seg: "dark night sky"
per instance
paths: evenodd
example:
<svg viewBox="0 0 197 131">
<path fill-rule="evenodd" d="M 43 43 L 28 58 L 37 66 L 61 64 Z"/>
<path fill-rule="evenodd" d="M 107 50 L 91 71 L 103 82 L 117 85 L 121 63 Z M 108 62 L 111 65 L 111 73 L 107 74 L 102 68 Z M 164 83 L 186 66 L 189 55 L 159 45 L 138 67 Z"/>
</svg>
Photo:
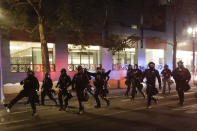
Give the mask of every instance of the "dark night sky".
<svg viewBox="0 0 197 131">
<path fill-rule="evenodd" d="M 140 17 L 140 15 L 143 11 L 144 15 L 144 28 L 147 29 L 155 30 L 160 31 L 165 31 L 165 7 L 163 7 L 159 6 L 159 4 L 157 0 L 145 0 L 144 5 L 143 7 L 142 0 L 113 0 L 113 1 L 110 8 L 111 10 L 110 20 L 112 24 L 118 24 L 122 26 L 129 27 L 133 24 L 139 25 Z"/>
</svg>

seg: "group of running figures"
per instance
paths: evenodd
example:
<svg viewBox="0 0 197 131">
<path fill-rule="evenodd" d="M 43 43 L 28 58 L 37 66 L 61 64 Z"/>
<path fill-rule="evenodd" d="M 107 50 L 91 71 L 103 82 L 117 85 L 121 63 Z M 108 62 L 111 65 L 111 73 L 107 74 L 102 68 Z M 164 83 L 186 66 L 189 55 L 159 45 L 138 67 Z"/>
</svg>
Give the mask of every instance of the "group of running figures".
<svg viewBox="0 0 197 131">
<path fill-rule="evenodd" d="M 89 98 L 88 93 L 92 95 L 96 102 L 95 108 L 101 108 L 101 103 L 99 99 L 99 95 L 105 101 L 107 106 L 109 106 L 111 102 L 107 98 L 107 94 L 109 93 L 108 89 L 108 85 L 109 75 L 112 70 L 106 71 L 100 67 L 97 68 L 95 73 L 89 72 L 80 65 L 77 68 L 77 72 L 74 76 L 72 80 L 69 75 L 67 75 L 66 69 L 62 69 L 56 88 L 59 88 L 58 97 L 60 111 L 68 110 L 68 104 L 69 100 L 73 97 L 71 91 L 72 91 L 75 90 L 79 105 L 79 114 L 84 113 L 84 109 L 83 102 L 87 102 Z M 127 90 L 124 96 L 128 96 L 130 89 L 132 89 L 131 94 L 131 100 L 134 101 L 135 96 L 138 90 L 142 94 L 145 99 L 145 95 L 143 92 L 143 87 L 142 83 L 145 78 L 146 82 L 147 108 L 151 108 L 151 103 L 152 99 L 156 104 L 159 101 L 153 96 L 159 93 L 156 87 L 156 77 L 158 80 L 159 89 L 161 89 L 161 80 L 159 72 L 155 68 L 155 62 L 150 62 L 147 69 L 143 72 L 139 69 L 137 64 L 135 64 L 133 69 L 131 65 L 128 65 L 128 69 L 126 77 L 125 85 L 127 86 Z M 171 89 L 170 86 L 172 81 L 170 77 L 173 77 L 176 83 L 176 89 L 178 93 L 179 99 L 179 105 L 183 107 L 184 97 L 184 91 L 189 90 L 190 86 L 188 84 L 191 78 L 191 75 L 187 68 L 185 68 L 182 61 L 178 61 L 178 66 L 175 70 L 171 71 L 168 67 L 168 65 L 165 65 L 163 71 L 161 72 L 162 76 L 163 86 L 163 94 L 165 94 L 166 88 L 166 84 L 168 84 L 169 94 Z M 16 97 L 7 104 L 4 104 L 8 113 L 15 103 L 24 97 L 28 97 L 28 103 L 30 103 L 33 111 L 33 117 L 36 113 L 36 103 L 40 104 L 38 93 L 40 85 L 38 79 L 34 76 L 34 72 L 30 70 L 27 71 L 27 76 L 20 84 L 24 87 Z M 44 101 L 46 95 L 58 105 L 56 100 L 54 97 L 55 90 L 53 88 L 52 90 L 53 84 L 49 73 L 46 73 L 43 82 L 41 89 L 41 105 L 45 105 Z M 96 88 L 94 92 L 93 88 L 90 83 L 91 76 L 95 78 L 93 83 Z M 70 91 L 68 87 L 73 87 Z"/>
</svg>

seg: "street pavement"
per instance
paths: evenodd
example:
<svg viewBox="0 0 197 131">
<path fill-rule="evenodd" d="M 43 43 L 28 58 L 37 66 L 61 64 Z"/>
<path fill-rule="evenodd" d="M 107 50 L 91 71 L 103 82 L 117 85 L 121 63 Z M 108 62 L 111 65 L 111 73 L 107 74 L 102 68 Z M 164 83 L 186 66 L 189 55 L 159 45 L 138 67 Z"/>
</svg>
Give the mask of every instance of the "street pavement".
<svg viewBox="0 0 197 131">
<path fill-rule="evenodd" d="M 183 107 L 177 106 L 178 100 L 177 94 L 175 90 L 169 95 L 165 95 L 160 94 L 156 96 L 159 100 L 158 104 L 152 103 L 152 109 L 146 109 L 146 104 L 147 100 L 143 98 L 140 94 L 137 95 L 135 101 L 133 102 L 127 97 L 123 96 L 125 89 L 110 90 L 111 94 L 109 96 L 111 103 L 110 107 L 107 107 L 104 101 L 102 101 L 102 109 L 94 109 L 95 102 L 92 96 L 89 101 L 84 103 L 85 109 L 85 113 L 81 115 L 78 114 L 78 106 L 77 99 L 74 97 L 69 103 L 69 111 L 58 111 L 58 107 L 54 106 L 54 103 L 48 100 L 46 102 L 46 106 L 37 106 L 38 114 L 37 116 L 31 116 L 32 111 L 30 105 L 25 105 L 23 104 L 25 100 L 21 101 L 12 108 L 11 113 L 7 113 L 2 105 L 0 107 L 0 131 L 39 131 L 103 131 L 107 130 L 116 131 L 177 131 L 197 131 L 197 100 L 196 95 L 197 89 L 193 87 L 191 90 L 185 93 L 185 102 Z"/>
</svg>

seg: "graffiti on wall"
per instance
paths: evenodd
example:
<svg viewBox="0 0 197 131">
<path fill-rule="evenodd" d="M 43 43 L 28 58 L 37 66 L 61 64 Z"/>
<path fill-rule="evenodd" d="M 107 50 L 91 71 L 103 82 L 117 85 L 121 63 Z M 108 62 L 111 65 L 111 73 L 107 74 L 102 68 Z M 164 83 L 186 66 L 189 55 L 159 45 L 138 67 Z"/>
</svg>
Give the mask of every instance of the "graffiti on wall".
<svg viewBox="0 0 197 131">
<path fill-rule="evenodd" d="M 130 64 L 113 64 L 112 67 L 113 70 L 127 70 L 128 69 L 128 65 Z M 162 64 L 156 64 L 155 66 L 158 71 L 161 72 L 163 69 L 164 65 Z M 143 71 L 148 68 L 148 65 L 144 65 L 146 66 L 139 66 L 139 69 Z M 132 65 L 133 67 L 135 66 L 133 65 Z"/>
</svg>

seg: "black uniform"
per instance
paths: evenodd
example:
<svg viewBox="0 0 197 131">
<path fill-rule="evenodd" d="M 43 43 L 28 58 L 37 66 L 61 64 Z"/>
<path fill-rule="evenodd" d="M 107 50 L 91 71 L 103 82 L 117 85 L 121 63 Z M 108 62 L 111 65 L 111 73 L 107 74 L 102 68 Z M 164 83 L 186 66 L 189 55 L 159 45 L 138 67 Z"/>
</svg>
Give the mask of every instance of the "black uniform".
<svg viewBox="0 0 197 131">
<path fill-rule="evenodd" d="M 108 94 L 109 93 L 108 86 L 108 82 L 110 78 L 109 74 L 108 72 L 105 76 L 105 72 L 102 72 L 105 77 L 104 80 L 104 94 Z"/>
<path fill-rule="evenodd" d="M 104 73 L 100 72 L 94 73 L 87 72 L 92 76 L 95 77 L 94 86 L 95 84 L 96 88 L 95 94 L 94 96 L 97 104 L 96 108 L 100 108 L 101 106 L 100 100 L 99 100 L 98 96 L 99 96 L 106 101 L 108 107 L 110 103 L 109 101 L 106 97 L 107 93 L 106 95 L 105 84 L 106 78 L 109 74 L 111 71 L 110 69 L 108 72 Z"/>
<path fill-rule="evenodd" d="M 190 88 L 188 82 L 189 84 L 190 78 L 191 80 L 191 75 L 188 69 L 183 67 L 181 68 L 176 68 L 172 73 L 172 75 L 176 83 L 176 89 L 178 93 L 179 99 L 179 103 L 182 107 L 184 100 L 184 91 L 189 89 Z"/>
<path fill-rule="evenodd" d="M 88 75 L 86 75 L 88 74 L 83 72 L 85 71 L 81 71 L 74 75 L 72 82 L 72 85 L 73 87 L 76 91 L 77 96 L 79 104 L 79 112 L 84 111 L 84 105 L 83 107 L 82 102 L 87 101 L 86 96 L 87 95 L 84 91 L 86 87 L 87 88 L 89 85 L 89 79 L 90 79 Z"/>
<path fill-rule="evenodd" d="M 145 98 L 145 96 L 143 92 L 142 93 L 143 85 L 141 84 L 142 80 L 143 75 L 142 77 L 143 74 L 141 70 L 139 69 L 133 69 L 132 73 L 133 71 L 132 75 L 133 73 L 132 82 L 132 86 L 133 84 L 132 89 L 132 95 L 131 93 L 132 98 L 130 99 L 134 99 L 135 97 L 136 91 L 136 87 L 140 93 L 141 93 L 144 98 Z"/>
<path fill-rule="evenodd" d="M 51 80 L 50 76 L 46 75 L 45 76 L 45 80 L 44 78 L 42 87 L 41 98 L 41 104 L 44 105 L 44 101 L 46 100 L 44 100 L 46 95 L 52 100 L 54 101 L 57 106 L 57 103 L 55 99 L 52 94 L 52 92 L 55 90 L 52 90 L 53 84 L 52 80 Z"/>
<path fill-rule="evenodd" d="M 153 96 L 154 94 L 155 96 L 158 92 L 157 88 L 155 86 L 156 78 L 158 79 L 159 87 L 160 89 L 161 87 L 161 79 L 159 73 L 156 69 L 146 69 L 144 73 L 143 74 L 143 78 L 146 78 L 147 82 L 146 80 L 147 87 L 146 91 L 148 99 L 147 107 L 151 105 L 151 100 L 154 100 L 155 102 L 157 101 Z"/>
<path fill-rule="evenodd" d="M 11 103 L 4 105 L 8 108 L 11 109 L 14 104 L 18 101 L 24 97 L 28 97 L 30 103 L 33 111 L 33 116 L 36 112 L 36 104 L 35 106 L 36 98 L 37 97 L 36 94 L 37 94 L 36 91 L 37 90 L 39 89 L 39 83 L 36 77 L 33 75 L 29 75 L 27 78 L 20 82 L 22 83 L 19 84 L 24 85 L 24 89 L 21 91 L 20 92 L 14 99 L 9 102 Z M 33 72 L 31 73 L 33 74 Z"/>
<path fill-rule="evenodd" d="M 71 85 L 71 80 L 70 76 L 67 75 L 66 72 L 65 73 L 61 73 L 60 78 L 59 76 L 59 80 L 56 87 L 59 88 L 58 98 L 60 105 L 60 110 L 65 110 L 67 108 L 69 99 L 73 98 L 72 97 L 72 94 L 68 92 L 67 88 Z M 65 103 L 64 108 L 63 106 L 63 99 Z"/>
<path fill-rule="evenodd" d="M 125 96 L 128 96 L 128 94 L 132 85 L 131 86 L 132 82 L 133 74 L 133 69 L 129 69 L 128 68 L 127 73 L 125 84 L 127 85 L 127 89 L 125 93 Z"/>
<path fill-rule="evenodd" d="M 91 76 L 88 74 L 87 69 L 84 69 L 84 76 L 85 74 L 87 79 L 88 77 L 88 84 L 86 88 L 89 93 L 94 97 L 94 92 L 93 92 L 91 84 L 90 85 Z"/>
</svg>

